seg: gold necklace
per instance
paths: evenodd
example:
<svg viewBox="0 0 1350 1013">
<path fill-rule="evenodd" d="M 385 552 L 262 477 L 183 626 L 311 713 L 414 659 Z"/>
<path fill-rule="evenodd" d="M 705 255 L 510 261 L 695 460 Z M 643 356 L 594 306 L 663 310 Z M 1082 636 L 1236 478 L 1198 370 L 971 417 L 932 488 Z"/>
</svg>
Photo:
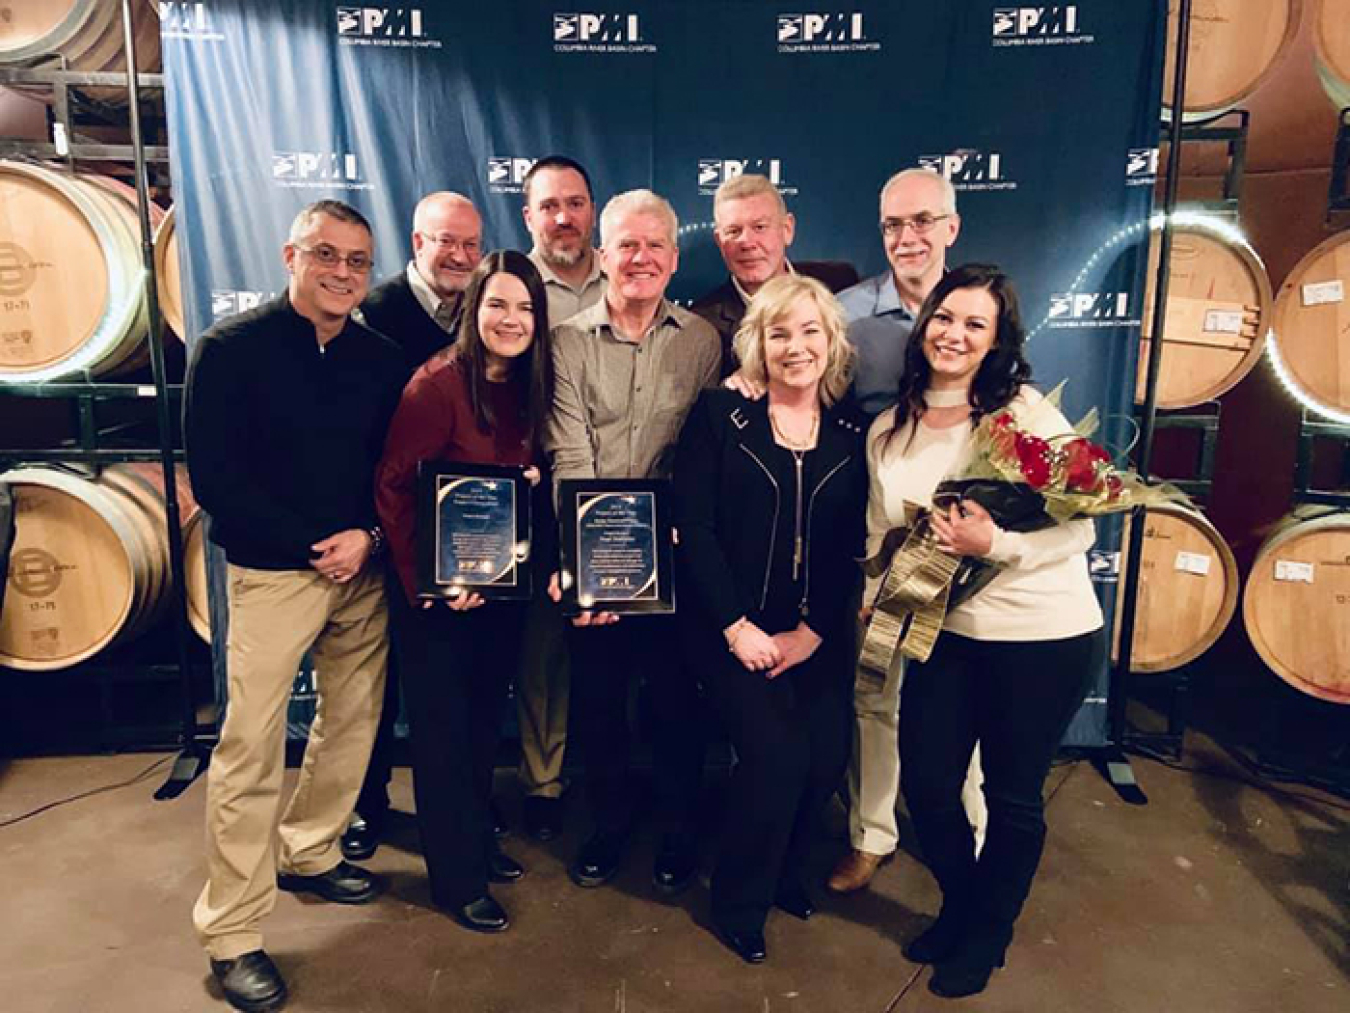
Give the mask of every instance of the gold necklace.
<svg viewBox="0 0 1350 1013">
<path fill-rule="evenodd" d="M 791 450 L 798 451 L 809 450 L 815 448 L 820 420 L 820 414 L 818 410 L 813 413 L 809 432 L 804 440 L 797 440 L 789 437 L 779 424 L 771 406 L 768 411 L 772 429 L 779 443 Z"/>
</svg>

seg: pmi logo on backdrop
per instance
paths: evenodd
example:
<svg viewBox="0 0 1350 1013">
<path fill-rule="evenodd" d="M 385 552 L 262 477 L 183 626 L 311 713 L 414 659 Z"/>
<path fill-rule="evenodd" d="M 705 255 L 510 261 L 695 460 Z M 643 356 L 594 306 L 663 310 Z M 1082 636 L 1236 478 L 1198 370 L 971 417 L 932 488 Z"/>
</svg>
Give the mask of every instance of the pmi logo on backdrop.
<svg viewBox="0 0 1350 1013">
<path fill-rule="evenodd" d="M 218 42 L 224 40 L 224 35 L 215 29 L 210 19 L 208 4 L 201 2 L 172 2 L 160 0 L 158 7 L 162 38 L 201 42 L 206 41 Z"/>
<path fill-rule="evenodd" d="M 712 196 L 722 183 L 746 173 L 754 173 L 766 176 L 782 195 L 794 196 L 799 193 L 798 188 L 785 182 L 781 158 L 765 159 L 700 159 L 698 163 L 698 193 L 702 196 Z"/>
<path fill-rule="evenodd" d="M 421 8 L 341 6 L 336 11 L 339 46 L 368 46 L 394 48 L 441 48 L 442 42 L 427 35 L 424 12 Z"/>
<path fill-rule="evenodd" d="M 1093 582 L 1111 584 L 1117 583 L 1120 575 L 1121 555 L 1120 551 L 1112 551 L 1097 549 L 1090 549 L 1088 555 L 1090 577 Z"/>
<path fill-rule="evenodd" d="M 1159 163 L 1159 148 L 1137 148 L 1129 149 L 1126 161 L 1126 183 L 1127 187 L 1153 186 L 1156 180 Z"/>
<path fill-rule="evenodd" d="M 1047 326 L 1053 328 L 1107 327 L 1138 326 L 1142 321 L 1132 314 L 1130 293 L 1125 291 L 1106 291 L 1102 292 L 1078 292 L 1056 293 L 1051 295 Z"/>
<path fill-rule="evenodd" d="M 860 12 L 829 13 L 786 13 L 777 15 L 776 24 L 777 49 L 779 53 L 810 53 L 875 52 L 881 49 L 881 43 L 869 38 L 865 30 L 864 15 Z"/>
<path fill-rule="evenodd" d="M 992 45 L 996 47 L 1068 45 L 1092 44 L 1096 37 L 1081 30 L 1078 5 L 1072 4 L 996 7 L 992 11 Z"/>
<path fill-rule="evenodd" d="M 214 322 L 252 309 L 273 298 L 276 293 L 261 291 L 217 289 L 211 291 L 211 311 Z"/>
<path fill-rule="evenodd" d="M 524 179 L 536 159 L 510 156 L 494 156 L 487 159 L 487 181 L 489 193 L 520 194 L 524 192 Z"/>
<path fill-rule="evenodd" d="M 635 13 L 562 12 L 553 14 L 552 31 L 555 53 L 656 53 L 656 46 L 643 38 L 640 17 Z"/>
<path fill-rule="evenodd" d="M 1017 189 L 1017 182 L 1008 178 L 1004 172 L 1002 154 L 995 152 L 989 152 L 970 149 L 959 149 L 951 153 L 934 155 L 921 155 L 918 160 L 919 167 L 938 173 L 951 182 L 956 191 L 989 191 Z"/>
<path fill-rule="evenodd" d="M 272 158 L 272 175 L 275 186 L 293 189 L 331 189 L 364 190 L 373 189 L 372 185 L 364 181 L 360 173 L 356 155 L 351 153 L 316 151 L 274 151 Z"/>
</svg>

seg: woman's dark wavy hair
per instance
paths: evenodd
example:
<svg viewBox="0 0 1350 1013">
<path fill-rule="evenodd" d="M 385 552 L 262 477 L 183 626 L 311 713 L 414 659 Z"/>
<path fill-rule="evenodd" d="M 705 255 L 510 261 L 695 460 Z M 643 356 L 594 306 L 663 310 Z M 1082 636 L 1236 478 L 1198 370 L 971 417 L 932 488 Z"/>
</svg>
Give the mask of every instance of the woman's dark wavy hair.
<svg viewBox="0 0 1350 1013">
<path fill-rule="evenodd" d="M 922 305 L 906 348 L 904 366 L 898 385 L 898 398 L 894 423 L 885 436 L 887 444 L 910 421 L 917 422 L 926 411 L 924 396 L 931 378 L 931 368 L 924 353 L 924 335 L 934 314 L 952 292 L 964 289 L 985 289 L 999 306 L 994 343 L 978 369 L 970 389 L 971 422 L 974 426 L 983 415 L 997 411 L 1011 402 L 1021 386 L 1031 380 L 1031 367 L 1023 353 L 1026 338 L 1017 293 L 1009 277 L 995 265 L 972 263 L 953 268 L 944 275 Z"/>
<path fill-rule="evenodd" d="M 529 349 L 512 361 L 513 373 L 529 380 L 524 416 L 531 442 L 535 441 L 552 404 L 554 375 L 546 288 L 538 270 L 525 254 L 514 250 L 494 251 L 484 257 L 475 269 L 465 292 L 458 337 L 450 352 L 465 367 L 473 415 L 479 430 L 485 433 L 492 432 L 496 422 L 487 393 L 487 349 L 478 326 L 478 314 L 490 278 L 499 273 L 510 274 L 521 280 L 529 294 L 533 311 L 534 332 Z"/>
</svg>

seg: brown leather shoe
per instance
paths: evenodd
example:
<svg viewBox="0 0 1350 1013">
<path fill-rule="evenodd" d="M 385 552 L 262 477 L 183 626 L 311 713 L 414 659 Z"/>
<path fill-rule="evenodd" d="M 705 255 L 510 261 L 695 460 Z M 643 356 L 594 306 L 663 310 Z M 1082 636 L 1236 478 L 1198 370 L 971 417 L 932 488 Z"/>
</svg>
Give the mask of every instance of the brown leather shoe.
<svg viewBox="0 0 1350 1013">
<path fill-rule="evenodd" d="M 858 891 L 868 886 L 880 866 L 890 861 L 894 854 L 878 855 L 854 849 L 840 860 L 827 881 L 827 886 L 832 892 L 844 894 Z"/>
</svg>

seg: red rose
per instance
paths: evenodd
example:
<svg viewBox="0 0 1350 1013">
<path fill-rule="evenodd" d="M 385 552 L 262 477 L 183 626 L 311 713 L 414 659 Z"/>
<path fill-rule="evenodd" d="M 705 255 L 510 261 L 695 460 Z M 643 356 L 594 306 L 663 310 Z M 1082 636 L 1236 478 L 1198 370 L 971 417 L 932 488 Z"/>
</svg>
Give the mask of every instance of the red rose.
<svg viewBox="0 0 1350 1013">
<path fill-rule="evenodd" d="M 1052 473 L 1052 448 L 1047 441 L 1035 436 L 1018 432 L 1015 438 L 1015 449 L 1020 469 L 1028 484 L 1034 489 L 1042 489 L 1049 483 Z"/>
<path fill-rule="evenodd" d="M 1105 479 L 1108 492 L 1108 501 L 1114 501 L 1118 499 L 1123 489 L 1123 484 L 1120 478 L 1114 474 L 1108 474 Z"/>
<path fill-rule="evenodd" d="M 1064 445 L 1063 450 L 1066 467 L 1066 484 L 1069 489 L 1082 492 L 1093 492 L 1099 487 L 1098 464 L 1109 462 L 1109 456 L 1101 449 L 1086 439 L 1078 438 Z"/>
</svg>

